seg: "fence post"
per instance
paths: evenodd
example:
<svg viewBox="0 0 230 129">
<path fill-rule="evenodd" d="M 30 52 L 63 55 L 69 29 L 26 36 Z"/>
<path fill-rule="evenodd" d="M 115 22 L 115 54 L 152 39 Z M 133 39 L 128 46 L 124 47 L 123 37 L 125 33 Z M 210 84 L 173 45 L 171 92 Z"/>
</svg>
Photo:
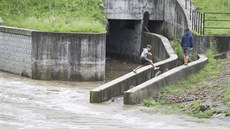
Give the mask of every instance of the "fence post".
<svg viewBox="0 0 230 129">
<path fill-rule="evenodd" d="M 200 35 L 203 34 L 203 13 L 200 13 Z"/>
<path fill-rule="evenodd" d="M 206 13 L 204 13 L 203 18 L 203 36 L 205 33 L 205 23 L 206 17 Z"/>
<path fill-rule="evenodd" d="M 189 1 L 190 5 L 189 4 L 190 7 L 190 20 L 192 20 L 192 1 L 191 0 Z"/>
<path fill-rule="evenodd" d="M 191 18 L 192 22 L 192 30 L 196 30 L 194 28 L 194 15 L 192 10 L 192 20 Z"/>
</svg>

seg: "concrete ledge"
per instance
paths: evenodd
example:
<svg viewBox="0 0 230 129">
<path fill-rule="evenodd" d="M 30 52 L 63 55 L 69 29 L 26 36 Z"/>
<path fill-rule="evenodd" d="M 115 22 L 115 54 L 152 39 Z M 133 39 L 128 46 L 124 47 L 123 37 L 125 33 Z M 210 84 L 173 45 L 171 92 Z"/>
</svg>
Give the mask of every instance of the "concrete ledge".
<svg viewBox="0 0 230 129">
<path fill-rule="evenodd" d="M 175 68 L 164 73 L 156 77 L 137 86 L 129 90 L 124 93 L 124 104 L 127 104 L 132 105 L 142 103 L 140 102 L 156 94 L 160 89 L 164 87 L 164 86 L 182 79 L 192 74 L 196 73 L 204 67 L 208 60 L 207 57 L 203 56 L 204 55 L 199 55 L 199 60 L 189 63 L 188 66 L 183 65 Z"/>
<path fill-rule="evenodd" d="M 6 26 L 0 26 L 0 32 L 10 33 L 13 34 L 17 34 L 22 35 L 31 36 L 32 32 L 36 30 L 34 30 L 21 28 Z"/>
<path fill-rule="evenodd" d="M 129 73 L 103 85 L 96 88 L 90 91 L 90 102 L 93 103 L 100 103 L 108 100 L 116 96 L 121 95 L 126 91 L 132 87 L 140 84 L 154 77 L 157 71 L 155 71 L 153 70 L 151 65 L 149 65 L 142 68 L 138 69 L 137 73 L 135 74 L 132 72 Z M 163 52 L 163 51 L 167 54 L 169 58 L 166 59 L 157 63 L 155 63 L 156 66 L 160 66 L 160 71 L 164 71 L 166 69 L 170 69 L 173 67 L 175 67 L 178 57 L 174 52 L 174 51 L 172 48 L 168 39 L 163 36 L 157 34 L 149 33 L 145 33 L 146 35 L 160 39 L 161 43 L 157 43 L 159 44 L 163 44 L 164 47 L 163 47 L 161 51 Z"/>
</svg>

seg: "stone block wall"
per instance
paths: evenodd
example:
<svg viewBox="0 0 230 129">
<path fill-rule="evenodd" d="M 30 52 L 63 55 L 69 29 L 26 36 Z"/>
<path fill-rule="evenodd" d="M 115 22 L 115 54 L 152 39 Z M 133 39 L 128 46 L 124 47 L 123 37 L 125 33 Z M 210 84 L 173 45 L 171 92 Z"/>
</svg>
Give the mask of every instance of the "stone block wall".
<svg viewBox="0 0 230 129">
<path fill-rule="evenodd" d="M 31 54 L 32 50 L 32 39 L 30 30 L 16 29 L 8 27 L 0 27 L 0 70 L 25 76 L 30 77 L 32 76 Z"/>
</svg>

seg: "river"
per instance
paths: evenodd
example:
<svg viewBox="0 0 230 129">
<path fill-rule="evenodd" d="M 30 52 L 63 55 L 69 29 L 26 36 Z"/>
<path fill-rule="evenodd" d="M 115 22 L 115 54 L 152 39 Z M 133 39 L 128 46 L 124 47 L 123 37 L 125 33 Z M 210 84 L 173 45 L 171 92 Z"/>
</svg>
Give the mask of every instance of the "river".
<svg viewBox="0 0 230 129">
<path fill-rule="evenodd" d="M 131 106 L 123 105 L 121 97 L 114 101 L 110 101 L 100 104 L 93 104 L 89 103 L 89 91 L 106 82 L 78 82 L 56 81 L 45 81 L 33 80 L 8 73 L 0 72 L 0 128 L 3 129 L 230 129 L 230 122 L 218 119 L 213 119 L 209 120 L 203 119 L 199 119 L 181 115 L 171 115 L 156 113 L 147 113 L 140 110 L 144 107 L 140 105 Z M 119 75 L 129 71 L 137 65 L 131 64 L 126 65 L 126 62 L 118 62 L 118 64 L 106 68 L 115 71 L 117 74 L 110 71 L 107 75 L 107 81 L 113 79 L 114 77 Z"/>
</svg>

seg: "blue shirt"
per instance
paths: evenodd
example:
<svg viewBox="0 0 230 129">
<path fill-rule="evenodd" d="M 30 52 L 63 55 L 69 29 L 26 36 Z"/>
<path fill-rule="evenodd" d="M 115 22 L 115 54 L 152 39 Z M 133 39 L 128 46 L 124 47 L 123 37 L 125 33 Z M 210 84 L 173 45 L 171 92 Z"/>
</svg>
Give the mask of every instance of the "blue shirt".
<svg viewBox="0 0 230 129">
<path fill-rule="evenodd" d="M 193 37 L 190 32 L 186 32 L 183 36 L 181 40 L 181 44 L 180 42 L 181 46 L 182 47 L 188 47 L 193 48 Z"/>
</svg>

